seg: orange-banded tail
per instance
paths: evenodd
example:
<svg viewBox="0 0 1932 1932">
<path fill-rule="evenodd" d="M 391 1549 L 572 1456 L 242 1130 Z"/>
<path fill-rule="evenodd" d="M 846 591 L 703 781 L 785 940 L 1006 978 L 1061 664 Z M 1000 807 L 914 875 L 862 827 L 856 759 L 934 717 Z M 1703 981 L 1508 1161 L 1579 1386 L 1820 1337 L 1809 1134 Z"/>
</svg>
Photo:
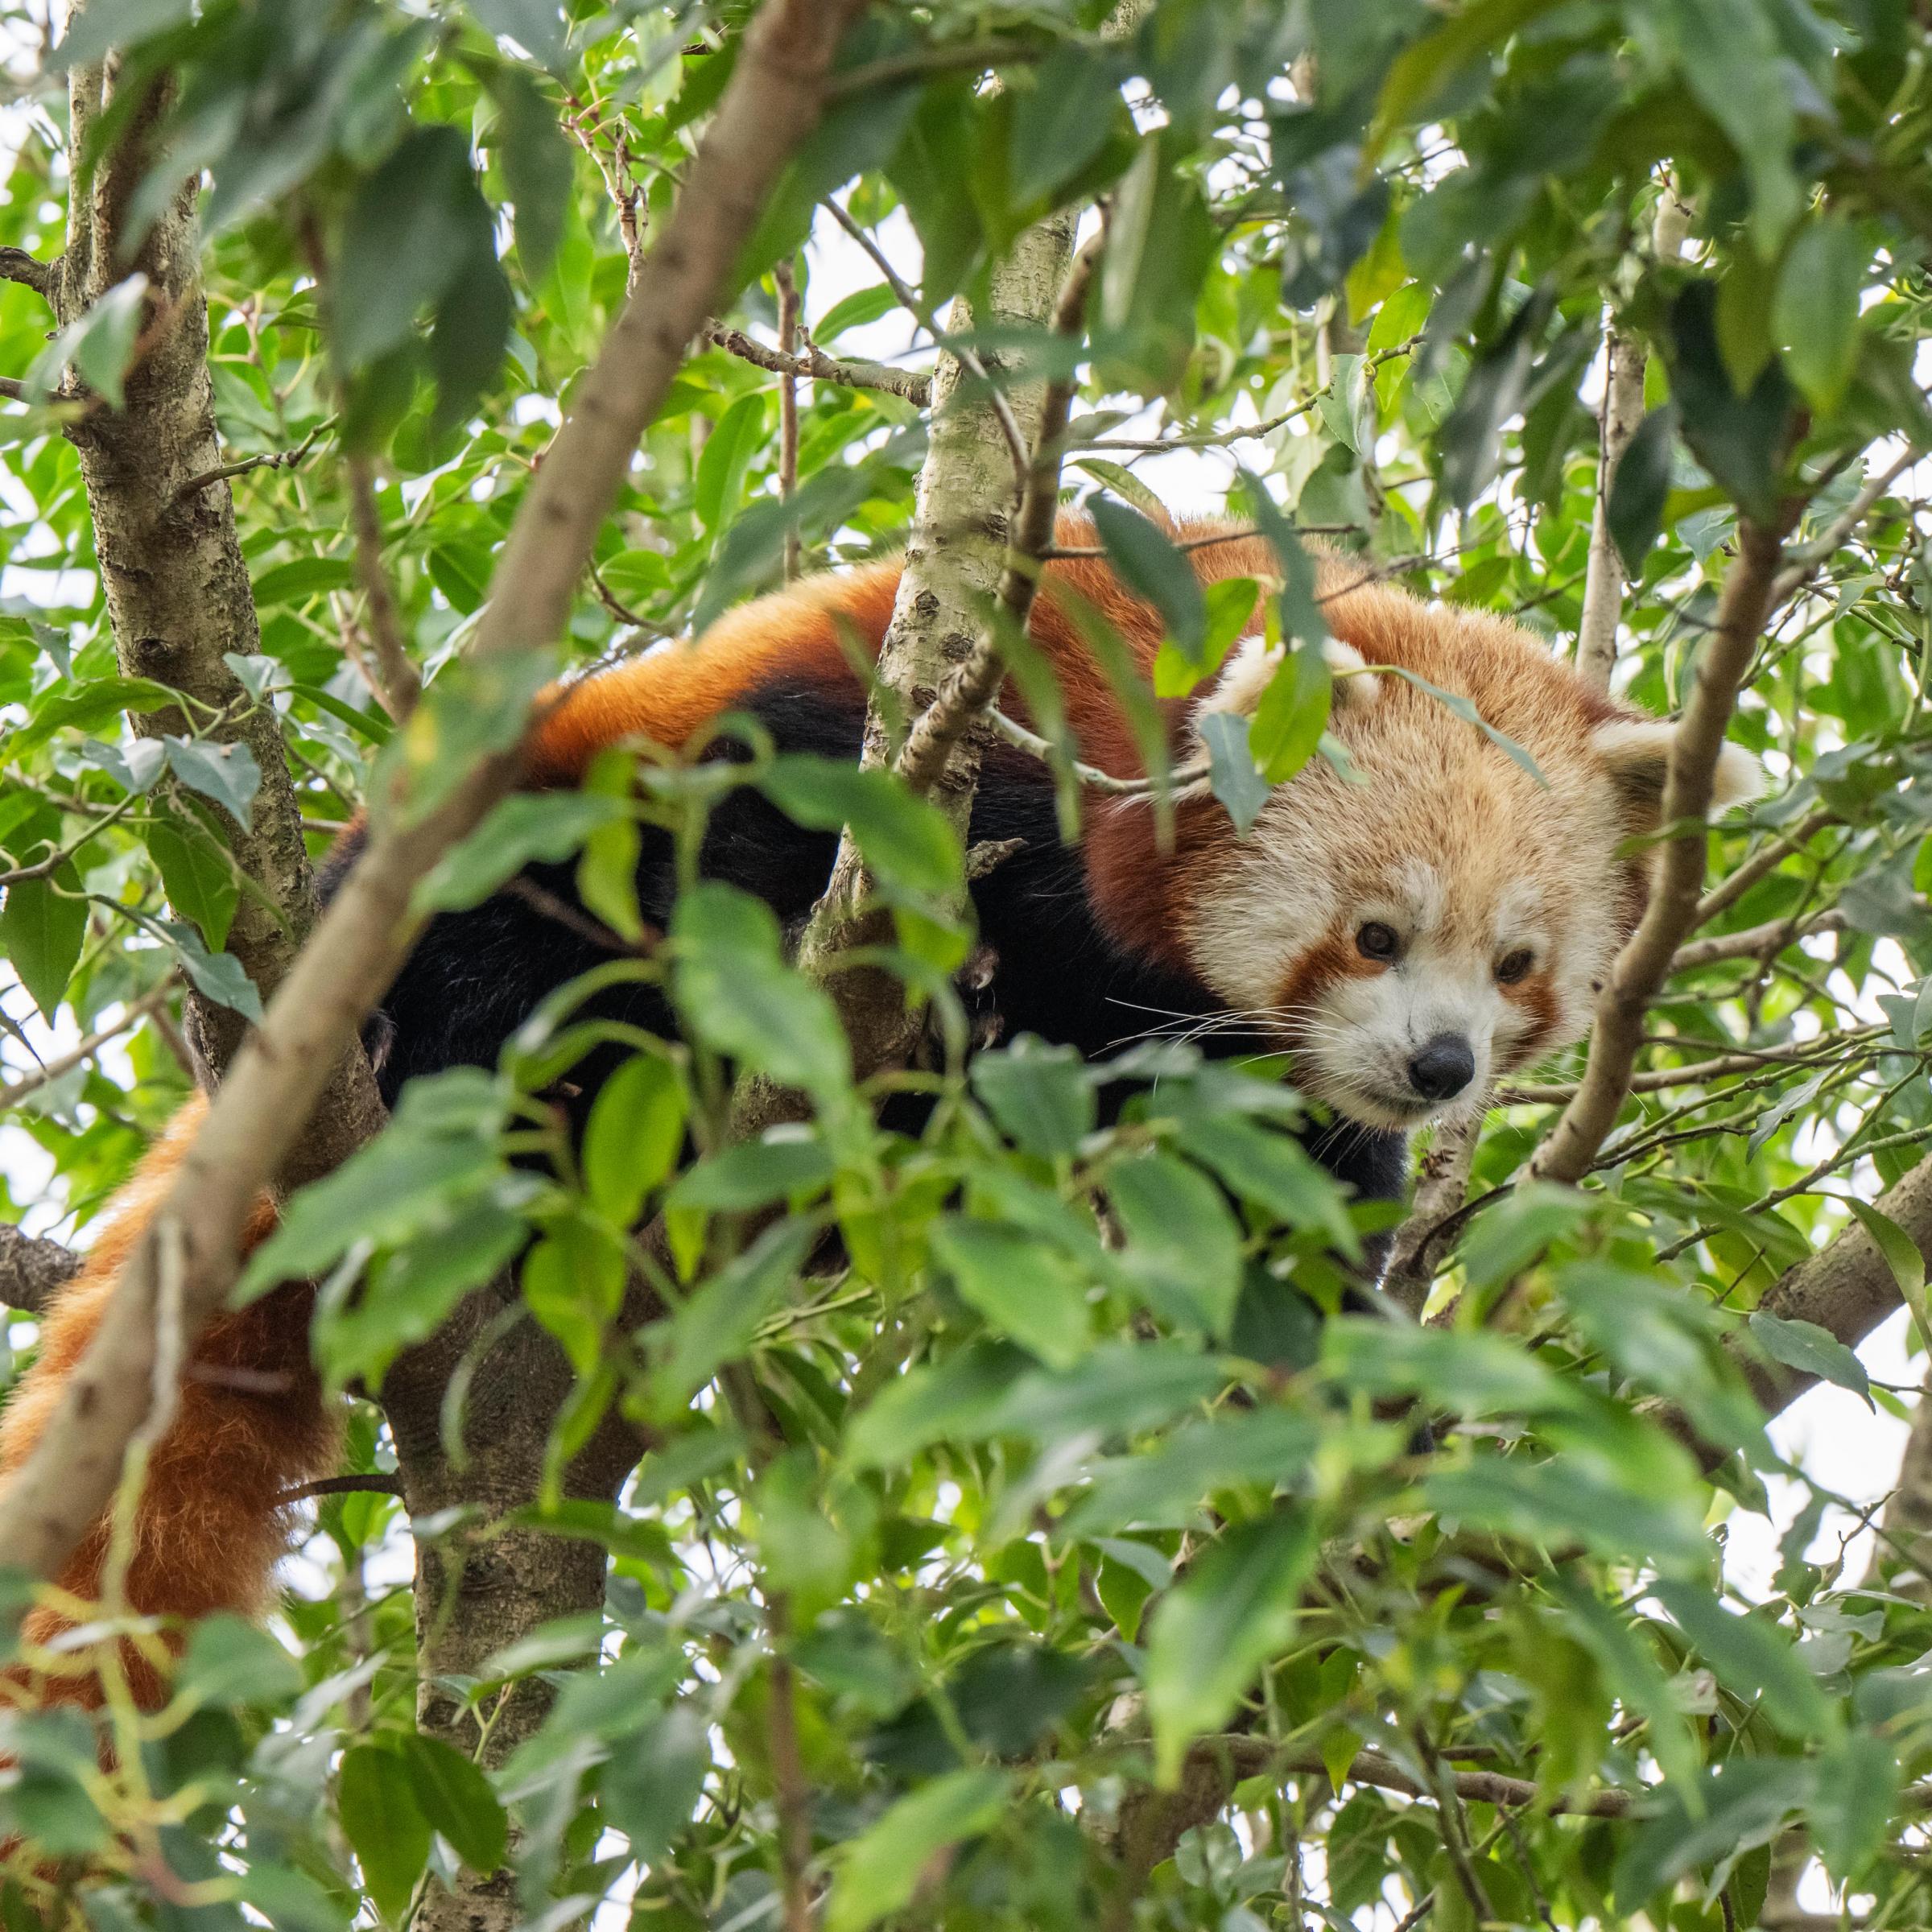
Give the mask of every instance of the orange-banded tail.
<svg viewBox="0 0 1932 1932">
<path fill-rule="evenodd" d="M 216 1319 L 196 1344 L 171 1423 L 153 1451 L 135 1513 L 126 1582 L 126 1608 L 138 1615 L 187 1620 L 222 1611 L 257 1616 L 267 1608 L 274 1567 L 287 1548 L 288 1510 L 276 1500 L 288 1489 L 326 1472 L 335 1455 L 337 1424 L 308 1360 L 309 1288 L 293 1286 Z M 122 1264 L 163 1200 L 180 1161 L 200 1127 L 206 1103 L 198 1096 L 184 1106 L 113 1205 L 80 1273 L 56 1294 L 43 1316 L 39 1358 L 0 1413 L 0 1482 L 23 1463 L 42 1435 L 68 1379 L 95 1334 Z M 38 1701 L 97 1704 L 101 1693 L 96 1677 L 77 1665 L 74 1674 L 16 1666 L 7 1676 Z M 109 1536 L 105 1518 L 94 1526 L 57 1580 L 60 1590 L 89 1605 L 98 1602 Z M 123 1649 L 135 1698 L 150 1705 L 163 1695 L 159 1673 L 130 1643 Z M 31 1649 L 57 1637 L 70 1620 L 51 1606 L 31 1612 L 22 1633 Z M 275 1211 L 264 1196 L 244 1231 L 244 1252 L 268 1233 Z"/>
</svg>

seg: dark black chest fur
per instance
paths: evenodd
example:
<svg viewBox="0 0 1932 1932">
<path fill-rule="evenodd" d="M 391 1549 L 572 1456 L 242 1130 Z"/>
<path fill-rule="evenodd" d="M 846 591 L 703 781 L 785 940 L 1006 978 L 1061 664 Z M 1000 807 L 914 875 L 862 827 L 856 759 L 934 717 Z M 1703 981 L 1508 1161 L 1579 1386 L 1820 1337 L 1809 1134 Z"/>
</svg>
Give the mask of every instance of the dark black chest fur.
<svg viewBox="0 0 1932 1932">
<path fill-rule="evenodd" d="M 988 997 L 1007 1038 L 1030 1032 L 1098 1060 L 1158 1023 L 1217 1013 L 1221 1005 L 1199 980 L 1133 955 L 1112 940 L 1093 914 L 1079 853 L 1060 843 L 1049 776 L 1027 755 L 999 747 L 987 758 L 971 820 L 972 842 L 1023 840 L 1022 846 L 972 888 L 980 936 L 997 962 Z M 440 915 L 429 924 L 393 987 L 375 1025 L 382 1093 L 391 1104 L 408 1079 L 457 1065 L 494 1066 L 502 1045 L 555 989 L 610 958 L 608 950 L 542 909 L 543 894 L 576 906 L 573 865 L 533 865 L 526 876 L 542 894 L 500 893 L 473 910 Z M 703 872 L 762 898 L 787 926 L 804 919 L 824 887 L 837 840 L 799 828 L 749 787 L 734 791 L 712 814 L 702 852 Z M 741 708 L 757 715 L 780 749 L 856 759 L 864 720 L 857 700 L 777 682 L 762 688 Z M 1407 1171 L 1405 1137 L 1347 1124 L 1307 1135 L 1309 1150 L 1338 1178 L 1370 1199 L 1399 1199 Z M 668 836 L 646 828 L 637 882 L 643 917 L 662 925 L 669 919 L 675 882 Z M 662 1033 L 675 1027 L 668 1007 L 654 989 L 627 986 L 599 995 L 592 1010 Z M 1202 1042 L 1209 1052 L 1256 1051 L 1253 1038 L 1217 1032 Z M 326 894 L 354 854 L 340 848 L 324 872 Z"/>
</svg>

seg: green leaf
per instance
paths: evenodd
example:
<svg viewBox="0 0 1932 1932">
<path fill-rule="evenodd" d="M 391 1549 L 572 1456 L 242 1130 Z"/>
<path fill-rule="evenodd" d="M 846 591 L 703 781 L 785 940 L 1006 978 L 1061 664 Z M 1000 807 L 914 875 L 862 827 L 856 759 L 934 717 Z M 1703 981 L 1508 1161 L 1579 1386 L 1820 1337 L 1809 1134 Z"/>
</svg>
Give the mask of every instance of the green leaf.
<svg viewBox="0 0 1932 1932">
<path fill-rule="evenodd" d="M 188 740 L 170 736 L 164 741 L 168 768 L 184 786 L 210 799 L 225 810 L 246 832 L 251 827 L 253 802 L 261 786 L 261 774 L 250 749 L 244 743 L 218 744 L 207 740 Z"/>
<path fill-rule="evenodd" d="M 48 72 L 56 73 L 97 61 L 114 48 L 127 49 L 192 19 L 194 0 L 93 0 L 83 14 L 69 19 L 67 33 L 47 58 Z"/>
<path fill-rule="evenodd" d="M 1634 580 L 1641 575 L 1644 559 L 1662 530 L 1670 483 L 1672 455 L 1677 429 L 1677 411 L 1667 405 L 1649 412 L 1637 428 L 1616 468 L 1607 504 L 1607 522 L 1627 574 Z"/>
<path fill-rule="evenodd" d="M 527 1242 L 530 1230 L 523 1217 L 498 1202 L 472 1198 L 452 1224 L 413 1234 L 402 1245 L 372 1265 L 365 1290 L 347 1306 L 329 1298 L 316 1310 L 312 1344 L 317 1364 L 331 1389 L 340 1389 L 360 1378 L 373 1390 L 380 1388 L 388 1367 L 406 1349 L 435 1334 L 465 1294 L 493 1279 Z"/>
<path fill-rule="evenodd" d="M 672 1062 L 654 1053 L 639 1052 L 625 1061 L 604 1082 L 592 1107 L 585 1133 L 582 1159 L 585 1190 L 592 1204 L 616 1225 L 634 1226 L 646 1197 L 669 1175 L 682 1150 L 688 1100 L 683 1080 Z"/>
<path fill-rule="evenodd" d="M 135 273 L 111 287 L 80 319 L 61 331 L 36 360 L 27 378 L 29 390 L 50 394 L 58 386 L 63 369 L 70 364 L 82 382 L 114 410 L 125 404 L 124 383 L 147 309 L 149 284 L 147 275 Z"/>
<path fill-rule="evenodd" d="M 427 1866 L 432 1830 L 417 1802 L 409 1769 L 402 1757 L 378 1744 L 356 1744 L 344 1754 L 338 1777 L 336 1815 L 357 1858 L 369 1897 L 384 1918 L 398 1920 L 407 1909 L 417 1880 Z"/>
<path fill-rule="evenodd" d="M 746 1352 L 760 1324 L 794 1280 L 816 1233 L 813 1223 L 803 1220 L 777 1223 L 691 1296 L 666 1324 L 650 1384 L 657 1414 L 680 1416 L 691 1398 L 727 1362 Z"/>
<path fill-rule="evenodd" d="M 1210 784 L 1214 795 L 1226 810 L 1239 838 L 1246 838 L 1270 795 L 1269 782 L 1259 769 L 1250 742 L 1250 722 L 1245 716 L 1232 711 L 1210 711 L 1200 718 L 1199 730 L 1210 756 Z"/>
<path fill-rule="evenodd" d="M 989 1831 L 999 1823 L 1010 1803 L 1011 1777 L 1004 1771 L 976 1767 L 947 1773 L 898 1800 L 869 1827 L 842 1845 L 825 1918 L 825 1932 L 861 1932 L 910 1903 L 930 1862 L 949 1846 Z"/>
<path fill-rule="evenodd" d="M 1333 687 L 1332 672 L 1319 642 L 1299 646 L 1290 654 L 1261 696 L 1249 736 L 1252 760 L 1269 786 L 1282 784 L 1295 775 L 1315 753 L 1329 721 Z"/>
<path fill-rule="evenodd" d="M 754 390 L 738 398 L 724 412 L 705 440 L 698 464 L 693 502 L 700 522 L 714 535 L 739 507 L 749 468 L 763 443 L 766 403 L 762 392 Z"/>
<path fill-rule="evenodd" d="M 1444 490 L 1458 509 L 1465 509 L 1495 478 L 1502 459 L 1504 426 L 1522 410 L 1535 354 L 1554 305 L 1553 291 L 1542 284 L 1525 299 L 1499 337 L 1472 366 L 1452 414 L 1436 435 Z"/>
<path fill-rule="evenodd" d="M 1071 465 L 1090 475 L 1104 485 L 1114 494 L 1152 520 L 1165 517 L 1166 510 L 1157 493 L 1131 471 L 1117 463 L 1088 456 L 1078 456 Z"/>
<path fill-rule="evenodd" d="M 478 1876 L 487 1876 L 502 1868 L 508 1847 L 508 1821 L 502 1806 L 482 1770 L 469 1758 L 438 1739 L 414 1732 L 400 1738 L 399 1745 L 415 1802 L 431 1826 L 447 1840 L 467 1866 Z"/>
<path fill-rule="evenodd" d="M 1225 1723 L 1262 1667 L 1286 1648 L 1296 1626 L 1300 1590 L 1311 1568 L 1319 1542 L 1314 1520 L 1297 1510 L 1233 1526 L 1223 1534 L 1156 1606 L 1149 1630 L 1143 1678 L 1154 1736 L 1157 1780 L 1165 1787 L 1174 1784 L 1187 1748 L 1197 1736 Z"/>
<path fill-rule="evenodd" d="M 849 328 L 868 325 L 893 312 L 900 305 L 897 293 L 888 285 L 882 283 L 854 291 L 836 303 L 811 328 L 812 339 L 824 348 Z"/>
<path fill-rule="evenodd" d="M 1674 1781 L 1662 1788 L 1659 1812 L 1630 1835 L 1616 1864 L 1614 1883 L 1620 1916 L 1640 1913 L 1645 1905 L 1686 1872 L 1732 1858 L 1743 1847 L 1767 1842 L 1791 1811 L 1804 1803 L 1812 1782 L 1812 1766 L 1798 1761 L 1739 1755 L 1705 1771 L 1688 1789 Z"/>
<path fill-rule="evenodd" d="M 448 290 L 477 248 L 479 216 L 486 246 L 490 217 L 472 176 L 467 140 L 455 126 L 418 125 L 363 184 L 349 207 L 335 266 L 332 299 L 336 351 L 349 369 L 362 368 L 407 341 L 417 315 Z"/>
<path fill-rule="evenodd" d="M 1826 215 L 1803 226 L 1792 240 L 1779 275 L 1772 321 L 1793 378 L 1814 408 L 1828 413 L 1840 402 L 1857 362 L 1859 316 L 1869 251 L 1854 230 L 1842 221 Z"/>
<path fill-rule="evenodd" d="M 1707 1563 L 1710 1546 L 1703 1534 L 1701 1505 L 1689 1494 L 1657 1496 L 1624 1485 L 1574 1457 L 1550 1461 L 1484 1455 L 1462 1468 L 1432 1474 L 1423 1486 L 1427 1506 L 1471 1526 L 1559 1545 L 1576 1539 L 1612 1556 L 1642 1558 L 1682 1569 Z"/>
<path fill-rule="evenodd" d="M 670 1193 L 668 1204 L 682 1209 L 736 1212 L 761 1207 L 803 1191 L 818 1192 L 829 1182 L 837 1168 L 836 1158 L 820 1138 L 801 1137 L 795 1129 L 777 1129 L 760 1140 L 730 1146 L 684 1171 Z"/>
<path fill-rule="evenodd" d="M 52 1023 L 78 960 L 87 931 L 89 909 L 79 877 L 68 862 L 48 877 L 18 881 L 6 889 L 4 906 L 0 906 L 0 947 L 43 1017 Z"/>
<path fill-rule="evenodd" d="M 691 1702 L 676 1703 L 614 1747 L 601 1776 L 599 1806 L 602 1817 L 630 1840 L 632 1857 L 654 1866 L 692 1817 L 712 1765 L 704 1719 Z"/>
<path fill-rule="evenodd" d="M 1757 1702 L 1773 1724 L 1792 1736 L 1836 1736 L 1841 1720 L 1789 1637 L 1765 1610 L 1755 1609 L 1733 1615 L 1707 1587 L 1687 1580 L 1666 1580 L 1655 1584 L 1655 1594 L 1725 1688 L 1747 1702 Z"/>
<path fill-rule="evenodd" d="M 560 125 L 558 114 L 528 75 L 513 68 L 501 69 L 493 85 L 501 118 L 498 159 L 514 208 L 516 251 L 525 276 L 532 285 L 540 283 L 555 260 L 564 229 L 566 208 L 574 183 L 574 150 Z"/>
<path fill-rule="evenodd" d="M 329 1175 L 300 1191 L 287 1203 L 274 1233 L 252 1255 L 236 1294 L 244 1301 L 285 1279 L 317 1276 L 358 1241 L 391 1246 L 447 1227 L 463 1205 L 485 1190 L 502 1169 L 493 1137 L 503 1104 L 488 1075 L 465 1067 L 409 1084 L 390 1128 Z"/>
<path fill-rule="evenodd" d="M 901 1463 L 932 1442 L 945 1438 L 977 1440 L 980 1424 L 993 1413 L 1030 1364 L 1027 1357 L 1009 1343 L 982 1339 L 971 1343 L 942 1362 L 920 1364 L 886 1385 L 859 1414 L 845 1432 L 844 1457 L 854 1468 L 888 1468 Z"/>
<path fill-rule="evenodd" d="M 627 814 L 624 799 L 594 791 L 519 792 L 496 806 L 477 829 L 445 854 L 417 888 L 412 907 L 418 913 L 464 910 L 479 905 L 506 881 L 534 861 L 560 862 L 578 849 L 597 829 Z"/>
<path fill-rule="evenodd" d="M 465 0 L 469 10 L 488 33 L 514 39 L 543 65 L 554 70 L 561 67 L 566 50 L 568 23 L 558 0 Z"/>
<path fill-rule="evenodd" d="M 269 1633 L 241 1617 L 218 1613 L 194 1623 L 174 1685 L 175 1695 L 191 1703 L 225 1707 L 242 1705 L 279 1705 L 294 1698 L 303 1688 L 302 1673 L 295 1659 Z"/>
<path fill-rule="evenodd" d="M 1051 1367 L 1071 1368 L 1092 1344 L 1085 1276 L 1060 1253 L 1018 1230 L 1002 1224 L 955 1217 L 935 1224 L 931 1236 L 933 1247 L 966 1302 Z"/>
<path fill-rule="evenodd" d="M 224 944 L 241 891 L 233 869 L 206 834 L 185 823 L 180 828 L 159 821 L 148 827 L 147 846 L 159 872 L 171 906 L 198 928 L 207 947 L 218 951 Z"/>
<path fill-rule="evenodd" d="M 887 883 L 914 893 L 940 895 L 956 890 L 964 877 L 959 842 L 944 815 L 931 802 L 915 796 L 889 772 L 807 753 L 786 753 L 775 758 L 758 778 L 759 787 L 786 816 L 807 828 L 834 832 L 848 826 L 869 866 Z"/>
<path fill-rule="evenodd" d="M 1114 1164 L 1107 1172 L 1108 1192 L 1129 1242 L 1120 1259 L 1158 1315 L 1219 1338 L 1227 1335 L 1242 1282 L 1241 1235 L 1222 1193 L 1196 1169 L 1158 1151 Z"/>
<path fill-rule="evenodd" d="M 1760 1310 L 1749 1315 L 1748 1326 L 1752 1336 L 1772 1360 L 1855 1392 L 1872 1407 L 1868 1377 L 1856 1354 L 1818 1324 L 1780 1318 Z"/>
<path fill-rule="evenodd" d="M 836 1010 L 824 993 L 791 971 L 781 957 L 777 920 L 764 903 L 721 883 L 707 881 L 679 896 L 671 929 L 675 956 L 672 989 L 680 1011 L 703 1038 L 717 1051 L 766 1074 L 782 1085 L 802 1088 L 824 1105 L 840 1102 L 850 1090 L 850 1051 Z"/>
<path fill-rule="evenodd" d="M 1360 1241 L 1344 1205 L 1340 1187 L 1294 1139 L 1236 1115 L 1204 1112 L 1184 1120 L 1178 1139 L 1181 1150 L 1213 1170 L 1236 1193 L 1262 1207 L 1290 1228 L 1323 1229 L 1342 1253 L 1352 1257 L 1360 1253 Z"/>
<path fill-rule="evenodd" d="M 1771 258 L 1801 207 L 1802 193 L 1793 169 L 1794 108 L 1785 56 L 1774 17 L 1752 0 L 1657 0 L 1648 11 L 1657 35 L 1670 48 L 1687 89 L 1723 129 L 1742 160 L 1752 192 L 1752 231 L 1761 254 Z"/>
<path fill-rule="evenodd" d="M 5 743 L 9 757 L 16 762 L 67 729 L 96 733 L 118 720 L 122 711 L 147 713 L 175 704 L 176 695 L 165 686 L 144 678 L 108 677 L 75 685 L 60 684 L 37 707 L 30 722 L 9 733 Z"/>
<path fill-rule="evenodd" d="M 253 1023 L 259 1024 L 264 1014 L 259 993 L 239 960 L 225 952 L 209 952 L 195 927 L 180 922 L 160 919 L 145 915 L 129 915 L 164 942 L 175 955 L 193 988 L 204 997 L 237 1012 Z"/>
<path fill-rule="evenodd" d="M 1854 1877 L 1885 1841 L 1896 1814 L 1900 1774 L 1897 1751 L 1892 1741 L 1876 1730 L 1852 1728 L 1818 1757 L 1816 1787 L 1808 1808 L 1809 1820 L 1820 1853 L 1832 1878 L 1842 1885 Z"/>
<path fill-rule="evenodd" d="M 1843 1203 L 1856 1216 L 1885 1260 L 1903 1299 L 1920 1325 L 1922 1334 L 1932 1334 L 1927 1325 L 1926 1257 L 1907 1231 L 1875 1205 L 1853 1196 L 1846 1196 Z"/>
<path fill-rule="evenodd" d="M 520 1273 L 523 1299 L 539 1323 L 561 1343 L 580 1376 L 589 1376 L 598 1365 L 610 1324 L 621 1304 L 626 1273 L 624 1250 L 605 1230 L 577 1220 L 564 1220 L 555 1224 L 525 1256 Z"/>
<path fill-rule="evenodd" d="M 1071 1046 L 1051 1046 L 1029 1034 L 1017 1040 L 1009 1049 L 976 1055 L 969 1071 L 974 1091 L 1002 1131 L 1026 1151 L 1047 1159 L 1071 1158 L 1096 1124 L 1096 1106 L 1092 1081 L 1081 1055 Z"/>
<path fill-rule="evenodd" d="M 1733 389 L 1718 346 L 1715 327 L 1715 287 L 1701 279 L 1686 286 L 1671 306 L 1666 353 L 1674 398 L 1678 405 L 1685 440 L 1703 465 L 1747 514 L 1763 523 L 1774 520 L 1794 397 L 1777 361 L 1769 363 L 1748 393 L 1740 398 Z"/>
<path fill-rule="evenodd" d="M 1154 1529 L 1197 1527 L 1211 1494 L 1231 1487 L 1252 1485 L 1269 1490 L 1307 1467 L 1320 1445 L 1320 1428 L 1308 1415 L 1282 1408 L 1270 1408 L 1184 1425 L 1157 1443 L 1092 1466 L 1089 1488 L 1062 1521 L 1061 1531 L 1068 1538 L 1083 1538 L 1135 1526 Z"/>
<path fill-rule="evenodd" d="M 1190 659 L 1200 659 L 1204 649 L 1208 612 L 1202 587 L 1185 555 L 1150 518 L 1104 497 L 1096 497 L 1085 506 L 1115 571 L 1129 589 L 1154 606 L 1161 614 L 1168 638 Z"/>
</svg>

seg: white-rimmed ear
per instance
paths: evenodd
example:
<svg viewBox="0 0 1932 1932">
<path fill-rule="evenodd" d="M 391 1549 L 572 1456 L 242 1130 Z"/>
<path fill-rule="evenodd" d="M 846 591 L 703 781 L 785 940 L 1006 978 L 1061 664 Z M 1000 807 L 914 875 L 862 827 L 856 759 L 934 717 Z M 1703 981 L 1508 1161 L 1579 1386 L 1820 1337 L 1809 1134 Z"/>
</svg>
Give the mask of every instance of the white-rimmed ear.
<svg viewBox="0 0 1932 1932">
<path fill-rule="evenodd" d="M 1229 655 L 1212 690 L 1195 705 L 1195 720 L 1215 712 L 1232 712 L 1252 717 L 1284 658 L 1282 646 L 1270 646 L 1259 636 L 1240 641 Z M 1331 637 L 1323 639 L 1323 653 L 1332 671 L 1337 675 L 1331 702 L 1334 712 L 1373 703 L 1380 693 L 1380 679 L 1365 669 L 1365 661 L 1354 648 Z"/>
<path fill-rule="evenodd" d="M 1591 744 L 1618 786 L 1652 818 L 1660 811 L 1671 748 L 1678 727 L 1674 722 L 1652 719 L 1616 719 L 1598 726 L 1591 735 Z M 1757 759 L 1741 747 L 1728 742 L 1722 746 L 1714 772 L 1712 809 L 1723 811 L 1756 800 L 1765 790 L 1765 775 Z"/>
</svg>

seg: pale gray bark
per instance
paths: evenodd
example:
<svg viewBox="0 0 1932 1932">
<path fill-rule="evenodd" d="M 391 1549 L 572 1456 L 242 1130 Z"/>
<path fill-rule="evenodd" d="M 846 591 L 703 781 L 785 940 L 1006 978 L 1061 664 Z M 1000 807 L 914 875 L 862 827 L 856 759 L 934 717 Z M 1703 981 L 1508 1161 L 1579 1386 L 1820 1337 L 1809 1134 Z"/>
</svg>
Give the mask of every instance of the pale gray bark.
<svg viewBox="0 0 1932 1932">
<path fill-rule="evenodd" d="M 226 942 L 266 1000 L 279 984 L 316 918 L 315 889 L 275 711 L 253 704 L 224 658 L 259 651 L 259 629 L 226 479 L 205 481 L 222 466 L 208 368 L 207 306 L 201 282 L 196 184 L 186 182 L 135 246 L 129 244 L 128 205 L 153 160 L 153 134 L 168 104 L 168 89 L 151 83 L 116 142 L 86 180 L 82 156 L 101 115 L 120 103 L 118 63 L 111 57 L 70 76 L 70 175 L 82 184 L 70 197 L 66 251 L 47 268 L 44 292 L 60 325 L 72 324 L 131 274 L 147 278 L 147 306 L 122 408 L 93 398 L 69 427 L 88 497 L 106 608 L 122 670 L 179 689 L 190 703 L 134 717 L 135 729 L 150 737 L 201 730 L 247 745 L 262 778 L 247 830 L 231 820 L 224 827 L 228 848 L 259 892 L 242 892 Z M 212 1081 L 222 1077 L 246 1031 L 242 1015 L 190 993 L 185 1001 L 188 1035 Z M 332 1113 L 340 1133 L 336 1158 L 380 1122 L 373 1083 L 347 1063 Z"/>
</svg>

